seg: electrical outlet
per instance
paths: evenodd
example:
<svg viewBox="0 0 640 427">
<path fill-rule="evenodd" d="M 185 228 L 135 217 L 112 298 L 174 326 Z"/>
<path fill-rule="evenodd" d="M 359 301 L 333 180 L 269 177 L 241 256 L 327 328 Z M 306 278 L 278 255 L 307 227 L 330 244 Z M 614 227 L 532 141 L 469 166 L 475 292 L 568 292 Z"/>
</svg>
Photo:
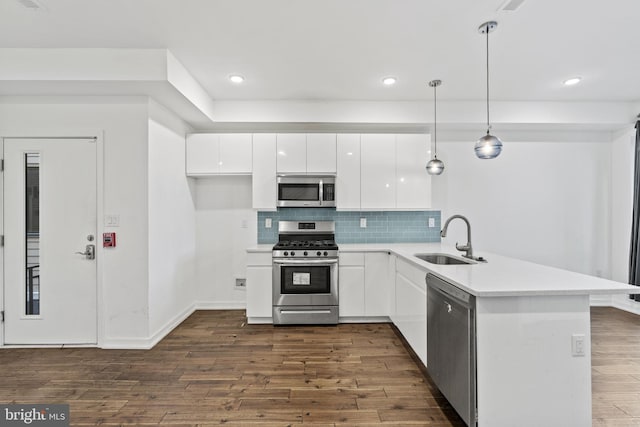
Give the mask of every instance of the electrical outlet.
<svg viewBox="0 0 640 427">
<path fill-rule="evenodd" d="M 236 278 L 235 281 L 235 287 L 238 288 L 242 288 L 242 289 L 246 288 L 246 279 L 244 278 Z"/>
<path fill-rule="evenodd" d="M 434 228 L 435 226 L 435 218 L 431 217 L 429 217 L 428 220 L 428 227 L 430 228 Z"/>
<path fill-rule="evenodd" d="M 270 218 L 265 218 L 265 228 L 272 228 L 272 219 Z"/>
<path fill-rule="evenodd" d="M 360 219 L 360 228 L 366 228 L 367 226 L 367 218 L 363 218 L 365 217 L 361 218 Z"/>
<path fill-rule="evenodd" d="M 585 334 L 573 334 L 571 343 L 572 345 L 572 357 L 585 357 Z"/>
</svg>

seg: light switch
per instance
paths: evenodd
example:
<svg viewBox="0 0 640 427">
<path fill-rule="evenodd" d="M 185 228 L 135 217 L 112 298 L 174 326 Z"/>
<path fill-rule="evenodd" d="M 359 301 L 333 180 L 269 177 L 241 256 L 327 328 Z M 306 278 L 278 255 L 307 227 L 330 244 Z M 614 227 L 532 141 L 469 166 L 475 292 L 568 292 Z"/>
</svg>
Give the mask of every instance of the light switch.
<svg viewBox="0 0 640 427">
<path fill-rule="evenodd" d="M 111 227 L 118 227 L 120 218 L 118 214 L 109 214 L 104 216 L 104 226 Z"/>
</svg>

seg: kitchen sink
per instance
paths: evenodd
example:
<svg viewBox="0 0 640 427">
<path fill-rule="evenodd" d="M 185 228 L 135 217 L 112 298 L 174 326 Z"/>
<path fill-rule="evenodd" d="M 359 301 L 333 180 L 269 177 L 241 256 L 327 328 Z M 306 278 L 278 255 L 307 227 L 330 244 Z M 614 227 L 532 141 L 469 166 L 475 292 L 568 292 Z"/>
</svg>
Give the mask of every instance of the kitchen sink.
<svg viewBox="0 0 640 427">
<path fill-rule="evenodd" d="M 466 260 L 461 258 L 452 256 L 447 254 L 439 253 L 419 253 L 413 255 L 422 260 L 433 264 L 444 265 L 474 264 L 474 262 L 470 260 Z"/>
</svg>

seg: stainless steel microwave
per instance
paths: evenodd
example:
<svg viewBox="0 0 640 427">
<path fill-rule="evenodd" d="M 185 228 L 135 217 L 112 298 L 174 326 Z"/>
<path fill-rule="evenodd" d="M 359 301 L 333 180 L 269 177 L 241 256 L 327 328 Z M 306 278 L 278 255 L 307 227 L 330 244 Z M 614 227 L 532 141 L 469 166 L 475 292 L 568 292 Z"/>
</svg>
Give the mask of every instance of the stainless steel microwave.
<svg viewBox="0 0 640 427">
<path fill-rule="evenodd" d="M 277 207 L 336 207 L 335 175 L 277 175 Z"/>
</svg>

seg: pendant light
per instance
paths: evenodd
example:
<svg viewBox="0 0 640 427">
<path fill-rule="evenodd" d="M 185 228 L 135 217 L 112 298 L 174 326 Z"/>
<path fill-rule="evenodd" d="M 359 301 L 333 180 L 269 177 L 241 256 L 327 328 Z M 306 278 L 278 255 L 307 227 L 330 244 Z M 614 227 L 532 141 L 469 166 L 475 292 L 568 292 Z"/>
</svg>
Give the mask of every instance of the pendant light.
<svg viewBox="0 0 640 427">
<path fill-rule="evenodd" d="M 487 134 L 476 141 L 475 148 L 475 153 L 478 158 L 483 159 L 492 159 L 497 157 L 502 151 L 502 141 L 497 137 L 490 134 L 491 124 L 490 126 L 489 105 L 489 33 L 495 30 L 498 24 L 494 21 L 490 21 L 482 24 L 478 30 L 481 34 L 486 34 L 486 55 L 487 59 L 486 64 L 486 99 L 487 121 Z"/>
<path fill-rule="evenodd" d="M 428 174 L 433 175 L 440 175 L 444 170 L 444 163 L 437 158 L 437 109 L 436 88 L 442 83 L 441 80 L 433 80 L 429 82 L 429 86 L 434 89 L 434 155 L 432 159 L 427 163 L 426 168 Z"/>
</svg>

